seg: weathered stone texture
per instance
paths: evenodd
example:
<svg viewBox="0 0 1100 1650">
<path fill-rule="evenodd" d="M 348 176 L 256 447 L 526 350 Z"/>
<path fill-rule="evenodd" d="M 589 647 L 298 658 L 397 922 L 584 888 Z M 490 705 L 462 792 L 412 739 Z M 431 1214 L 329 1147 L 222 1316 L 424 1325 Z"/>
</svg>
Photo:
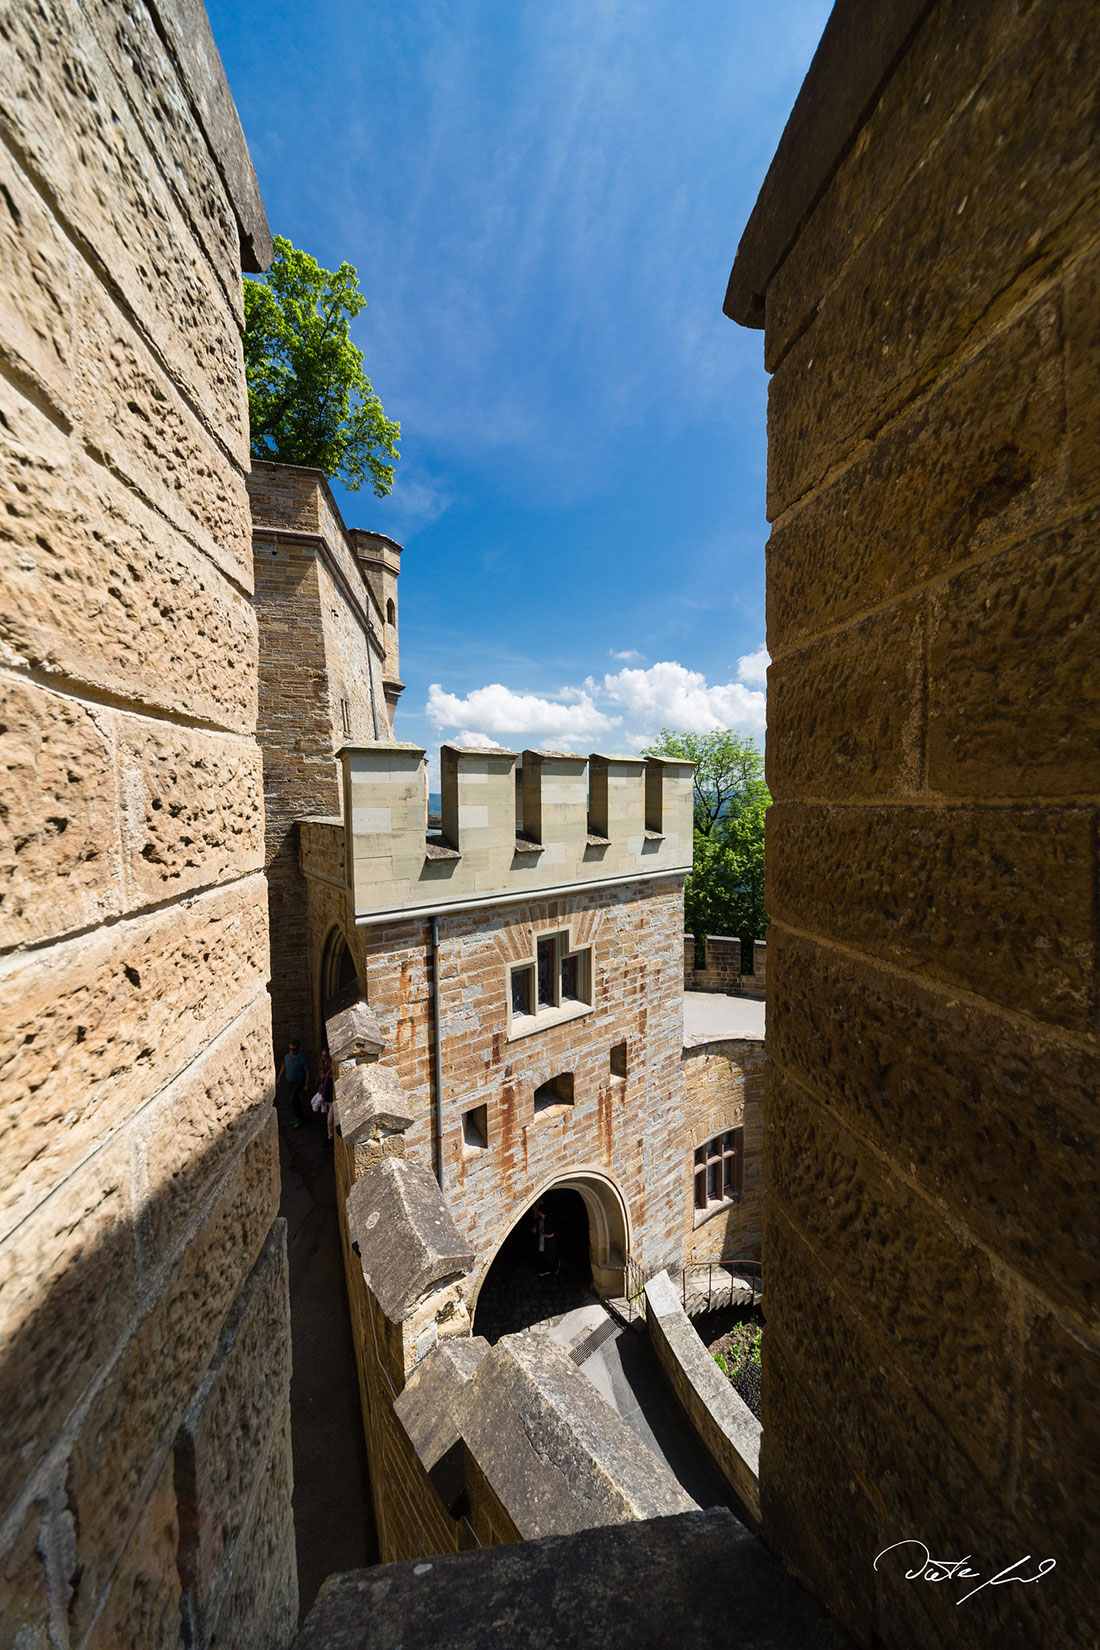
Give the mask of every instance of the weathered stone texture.
<svg viewBox="0 0 1100 1650">
<path fill-rule="evenodd" d="M 6 1419 L 0 1450 L 0 1487 L 6 1501 L 18 1486 L 20 1475 L 39 1459 L 74 1402 L 114 1346 L 133 1313 L 138 1297 L 131 1204 L 129 1143 L 124 1140 L 93 1155 L 44 1202 L 5 1245 L 0 1262 L 0 1404 Z"/>
<path fill-rule="evenodd" d="M 1097 138 L 1093 19 L 1064 5 L 936 0 L 881 63 L 882 85 L 827 162 L 816 198 L 788 245 L 776 245 L 765 307 L 770 394 L 769 514 L 770 781 L 778 799 L 768 818 L 769 998 L 763 1512 L 765 1534 L 867 1641 L 898 1650 L 981 1642 L 1070 1650 L 1100 1634 L 1095 1602 L 1079 1583 L 1096 1565 L 1090 1531 L 1098 1332 L 1097 919 L 1097 555 Z M 916 1531 L 933 1551 L 970 1552 L 984 1576 L 1026 1554 L 1057 1557 L 1059 1584 L 989 1589 L 957 1609 L 958 1589 L 914 1586 L 897 1566 L 868 1571 L 878 1549 Z M 783 138 L 789 170 L 816 117 L 808 96 Z"/>
<path fill-rule="evenodd" d="M 247 404 L 241 338 L 240 246 L 252 263 L 267 234 L 250 165 L 204 16 L 181 0 L 36 0 L 0 20 L 0 290 L 0 459 L 6 508 L 0 563 L 7 599 L 0 625 L 4 806 L 0 811 L 0 1156 L 0 1401 L 5 1423 L 0 1455 L 0 1614 L 22 1649 L 166 1647 L 180 1641 L 181 1507 L 171 1448 L 274 1219 L 279 1195 L 270 1062 L 261 767 L 256 743 L 257 655 L 247 491 Z M 252 1474 L 234 1548 L 239 1575 L 277 1549 L 281 1576 L 253 1599 L 253 1632 L 266 1646 L 286 1643 L 292 1626 L 294 1574 L 287 1473 L 258 1495 L 267 1456 L 248 1464 L 247 1426 L 287 1348 L 285 1292 L 266 1315 L 262 1347 L 235 1374 L 239 1479 Z"/>
<path fill-rule="evenodd" d="M 936 140 L 921 154 L 905 145 L 910 176 L 895 176 L 893 198 L 872 201 L 856 155 L 841 170 L 854 175 L 861 210 L 878 218 L 862 246 L 837 269 L 823 270 L 796 248 L 791 258 L 792 278 L 814 286 L 819 299 L 812 323 L 788 352 L 773 381 L 770 398 L 769 516 L 776 517 L 819 482 L 828 470 L 966 352 L 1015 297 L 1014 282 L 1025 291 L 1060 268 L 1089 235 L 1088 199 L 1094 188 L 1093 64 L 1078 14 L 1044 4 L 1014 31 L 990 40 L 990 54 L 957 117 L 936 97 Z M 890 143 L 886 118 L 868 132 L 868 142 Z M 926 88 L 936 87 L 935 71 L 925 58 L 923 77 Z"/>
<path fill-rule="evenodd" d="M 196 895 L 150 917 L 140 917 L 11 963 L 0 982 L 0 1009 L 10 1033 L 0 1076 L 0 1140 L 3 1152 L 0 1203 L 6 1222 L 22 1218 L 58 1176 L 65 1174 L 110 1130 L 125 1125 L 143 1103 L 174 1078 L 260 995 L 266 967 L 266 926 L 263 882 L 253 877 L 223 890 Z"/>
<path fill-rule="evenodd" d="M 288 1524 L 291 1468 L 289 1418 L 290 1347 L 282 1328 L 288 1308 L 285 1225 L 278 1223 L 226 1321 L 217 1351 L 175 1441 L 175 1479 L 185 1525 L 180 1561 L 187 1592 L 186 1615 L 197 1643 L 222 1632 L 227 1597 L 241 1588 L 244 1570 L 253 1570 L 248 1586 L 262 1595 L 278 1580 L 267 1573 L 268 1552 L 251 1548 L 245 1537 L 250 1522 L 270 1532 L 265 1538 L 278 1546 Z M 273 1502 L 268 1513 L 253 1503 Z"/>
<path fill-rule="evenodd" d="M 0 568 L 9 598 L 0 619 L 0 658 L 6 664 L 89 685 L 101 692 L 245 732 L 254 728 L 256 704 L 256 620 L 247 596 L 224 578 L 210 560 L 104 467 L 94 461 L 37 408 L 0 383 L 0 462 L 10 478 Z"/>
<path fill-rule="evenodd" d="M 814 797 L 875 796 L 916 789 L 921 777 L 921 712 L 925 651 L 921 613 L 915 605 L 900 604 L 883 617 L 872 616 L 823 641 L 805 653 L 789 653 L 769 669 L 769 785 L 777 801 L 795 794 Z"/>
<path fill-rule="evenodd" d="M 7 91 L 7 128 L 29 167 L 60 203 L 62 219 L 126 298 L 140 324 L 195 403 L 208 408 L 214 425 L 239 462 L 247 461 L 247 417 L 240 337 L 241 308 L 229 301 L 230 279 L 219 280 L 195 241 L 149 148 L 144 130 L 151 116 L 149 83 L 143 87 L 143 105 L 135 113 L 113 72 L 94 25 L 74 0 L 37 0 L 35 6 L 13 16 L 0 41 L 0 68 Z M 164 305 L 165 290 L 172 293 L 172 307 Z M 110 26 L 104 7 L 98 24 Z"/>
<path fill-rule="evenodd" d="M 1100 1059 L 1095 1049 L 897 972 L 779 930 L 776 935 L 776 976 L 769 1033 L 770 1057 L 863 1139 L 890 1156 L 912 1181 L 961 1217 L 967 1228 L 1026 1275 L 1035 1287 L 1100 1323 L 1100 1170 L 1093 1144 Z"/>
<path fill-rule="evenodd" d="M 842 624 L 1020 533 L 1059 494 L 1064 456 L 1065 398 L 1057 350 L 1060 322 L 1058 306 L 1047 299 L 1037 304 L 892 423 L 837 476 L 775 522 L 768 544 L 767 606 L 769 625 L 793 646 L 829 626 Z M 834 555 L 832 535 L 840 524 L 848 535 L 844 558 Z M 861 529 L 873 520 L 873 534 Z"/>
<path fill-rule="evenodd" d="M 0 725 L 4 727 L 3 766 L 5 803 L 0 819 L 0 947 L 65 929 L 89 926 L 120 911 L 122 898 L 113 716 L 102 709 L 45 691 L 31 683 L 0 676 Z"/>
<path fill-rule="evenodd" d="M 1095 787 L 1100 723 L 1100 516 L 1095 511 L 1054 532 L 1040 535 L 954 576 L 934 601 L 929 649 L 928 785 L 946 796 L 996 795 L 1030 800 L 1088 795 Z"/>
<path fill-rule="evenodd" d="M 819 807 L 792 801 L 768 810 L 768 906 L 772 917 L 945 984 L 977 992 L 994 1003 L 1072 1030 L 1089 1031 L 1094 1021 L 1095 972 L 1091 902 L 1095 822 L 1091 808 L 1015 807 Z"/>
<path fill-rule="evenodd" d="M 200 1388 L 228 1316 L 270 1231 L 279 1199 L 275 1117 L 271 1115 L 221 1178 L 212 1201 L 196 1210 L 190 1235 L 149 1294 L 149 1306 L 97 1394 L 73 1444 L 68 1489 L 77 1529 L 77 1553 L 82 1579 L 76 1613 L 90 1620 L 110 1582 L 114 1559 L 147 1492 L 150 1469 L 169 1452 L 185 1412 Z M 246 1390 L 236 1395 L 243 1413 L 251 1401 Z M 268 1351 L 277 1369 L 283 1353 Z"/>
</svg>

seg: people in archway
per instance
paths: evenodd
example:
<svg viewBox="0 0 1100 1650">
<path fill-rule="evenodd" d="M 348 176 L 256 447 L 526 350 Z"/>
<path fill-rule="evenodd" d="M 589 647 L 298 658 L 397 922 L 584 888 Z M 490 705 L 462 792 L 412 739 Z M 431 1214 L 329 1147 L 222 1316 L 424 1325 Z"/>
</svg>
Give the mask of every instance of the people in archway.
<svg viewBox="0 0 1100 1650">
<path fill-rule="evenodd" d="M 540 1204 L 536 1207 L 531 1226 L 535 1255 L 535 1268 L 539 1278 L 558 1274 L 560 1267 L 556 1233 L 544 1205 Z"/>
<path fill-rule="evenodd" d="M 285 1080 L 287 1098 L 291 1114 L 290 1128 L 299 1128 L 306 1121 L 303 1104 L 303 1099 L 310 1078 L 310 1066 L 307 1056 L 302 1052 L 300 1042 L 296 1040 L 291 1040 L 278 1072 L 276 1083 L 276 1091 Z"/>
</svg>

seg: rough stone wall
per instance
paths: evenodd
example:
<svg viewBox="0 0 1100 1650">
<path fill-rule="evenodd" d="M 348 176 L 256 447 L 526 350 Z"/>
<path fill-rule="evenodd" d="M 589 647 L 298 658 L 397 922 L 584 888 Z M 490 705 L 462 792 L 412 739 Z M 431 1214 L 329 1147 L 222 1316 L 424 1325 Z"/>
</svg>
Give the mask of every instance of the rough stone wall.
<svg viewBox="0 0 1100 1650">
<path fill-rule="evenodd" d="M 315 1003 L 316 977 L 305 965 L 309 940 L 306 884 L 299 867 L 299 820 L 310 815 L 340 815 L 343 791 L 335 752 L 352 739 L 392 738 L 382 684 L 381 619 L 323 477 L 314 470 L 265 463 L 255 465 L 249 482 L 254 541 L 255 599 L 260 631 L 259 728 L 263 754 L 266 813 L 266 851 L 272 960 L 272 1019 L 277 1054 L 280 1058 L 289 1039 L 299 1037 L 316 1058 L 320 1006 Z M 374 647 L 368 631 L 372 625 L 380 642 Z"/>
<path fill-rule="evenodd" d="M 721 936 L 706 936 L 703 967 L 697 967 L 694 936 L 684 935 L 684 990 L 748 996 L 762 1001 L 766 996 L 766 941 L 754 941 L 752 945 L 753 973 L 742 973 L 740 939 Z"/>
<path fill-rule="evenodd" d="M 719 1040 L 682 1049 L 686 1125 L 681 1157 L 690 1174 L 695 1148 L 728 1128 L 744 1127 L 743 1193 L 740 1202 L 716 1209 L 697 1225 L 690 1195 L 683 1237 L 684 1262 L 700 1263 L 724 1259 L 760 1256 L 763 1197 L 764 1044 L 758 1037 Z"/>
<path fill-rule="evenodd" d="M 770 950 L 763 1499 L 766 1534 L 869 1644 L 1071 1646 L 1097 1642 L 1100 1340 L 1097 1060 L 1097 730 L 1100 287 L 1094 8 L 1000 1 L 980 9 L 942 0 L 928 12 L 766 290 L 766 358 L 770 371 L 768 611 Z M 1059 1566 L 1035 1585 L 988 1588 L 959 1608 L 963 1585 L 910 1585 L 899 1562 L 871 1567 L 879 1549 L 908 1536 L 952 1557 L 968 1553 L 984 1579 L 1027 1554 Z"/>
<path fill-rule="evenodd" d="M 247 495 L 247 410 L 242 363 L 241 247 L 268 241 L 250 165 L 202 8 L 56 0 L 7 11 L 0 32 L 0 287 L 0 449 L 6 509 L 0 552 L 5 591 L 0 639 L 5 807 L 0 812 L 0 1144 L 0 1412 L 0 1638 L 24 1646 L 177 1645 L 186 1614 L 194 1643 L 286 1644 L 297 1616 L 286 1425 L 288 1316 L 270 1088 L 267 930 L 259 753 L 255 739 L 257 659 Z"/>
<path fill-rule="evenodd" d="M 626 1201 L 633 1252 L 648 1270 L 680 1262 L 685 1211 L 691 1203 L 691 1164 L 668 1144 L 683 1137 L 681 976 L 682 884 L 641 884 L 439 918 L 444 1124 L 444 1185 L 447 1201 L 458 1227 L 485 1265 L 527 1204 L 552 1181 L 586 1165 L 610 1176 Z M 383 1060 L 396 1066 L 413 1106 L 416 1120 L 405 1136 L 408 1153 L 433 1164 L 430 950 L 427 922 L 361 927 L 354 932 L 361 977 L 388 1042 Z M 574 945 L 592 944 L 596 1002 L 592 1014 L 507 1041 L 508 964 L 533 954 L 533 932 L 550 933 L 569 926 Z M 574 1105 L 534 1114 L 533 1090 L 560 1070 L 574 1073 Z M 480 1104 L 488 1108 L 488 1149 L 463 1147 L 462 1114 Z M 610 1049 L 627 1042 L 627 1076 L 617 1079 L 610 1071 Z"/>
</svg>

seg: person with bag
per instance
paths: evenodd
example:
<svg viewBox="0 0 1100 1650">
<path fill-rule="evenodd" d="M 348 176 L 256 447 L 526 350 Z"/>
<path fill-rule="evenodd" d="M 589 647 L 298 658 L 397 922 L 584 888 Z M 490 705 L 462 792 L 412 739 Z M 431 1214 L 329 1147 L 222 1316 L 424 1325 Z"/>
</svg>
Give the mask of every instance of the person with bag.
<svg viewBox="0 0 1100 1650">
<path fill-rule="evenodd" d="M 320 1060 L 320 1082 L 318 1090 L 311 1103 L 314 1110 L 324 1115 L 328 1141 L 333 1140 L 334 1128 L 333 1106 L 334 1102 L 334 1075 L 331 1060 L 327 1049 L 322 1049 Z"/>
</svg>

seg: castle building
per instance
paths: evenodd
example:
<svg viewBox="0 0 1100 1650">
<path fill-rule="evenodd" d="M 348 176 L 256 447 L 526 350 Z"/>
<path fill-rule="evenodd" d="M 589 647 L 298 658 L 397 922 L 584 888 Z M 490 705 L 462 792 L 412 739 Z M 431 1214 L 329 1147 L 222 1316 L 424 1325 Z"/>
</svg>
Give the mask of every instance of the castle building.
<svg viewBox="0 0 1100 1650">
<path fill-rule="evenodd" d="M 374 1041 L 369 1050 L 389 1079 L 390 1147 L 433 1176 L 445 1211 L 469 1256 L 448 1333 L 499 1329 L 478 1307 L 497 1254 L 522 1248 L 537 1207 L 550 1208 L 555 1239 L 580 1257 L 598 1295 L 623 1297 L 630 1265 L 639 1277 L 698 1258 L 759 1252 L 759 1038 L 733 1050 L 728 1039 L 696 1037 L 685 1060 L 682 892 L 693 844 L 691 767 L 670 758 L 443 747 L 439 820 L 429 822 L 426 751 L 396 738 L 398 546 L 380 536 L 344 528 L 323 477 L 311 471 L 257 463 L 250 481 L 261 664 L 259 723 L 265 766 L 275 1036 L 329 1042 L 334 1005 L 368 1006 Z M 387 1541 L 392 1513 L 376 1408 L 364 1399 L 375 1502 L 384 1555 L 417 1550 L 417 1535 Z M 364 1096 L 349 1070 L 336 1086 L 343 1197 L 359 1179 L 351 1136 Z M 365 1389 L 378 1382 L 377 1362 L 365 1331 L 357 1336 Z M 745 1069 L 752 1157 L 746 1208 Z M 353 1299 L 365 1268 L 348 1252 Z"/>
</svg>

